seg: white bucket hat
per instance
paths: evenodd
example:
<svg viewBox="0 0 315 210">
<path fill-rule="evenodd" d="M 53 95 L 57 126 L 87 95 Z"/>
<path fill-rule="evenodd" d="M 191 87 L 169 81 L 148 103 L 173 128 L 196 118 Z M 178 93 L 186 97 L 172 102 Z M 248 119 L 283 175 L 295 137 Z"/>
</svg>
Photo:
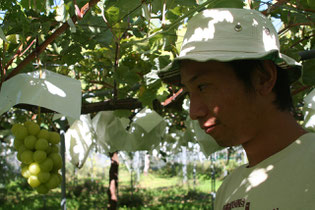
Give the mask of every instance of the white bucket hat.
<svg viewBox="0 0 315 210">
<path fill-rule="evenodd" d="M 180 81 L 180 77 L 179 60 L 192 60 L 202 62 L 213 60 L 223 62 L 227 62 L 235 60 L 253 59 L 262 60 L 272 60 L 278 66 L 283 69 L 288 69 L 291 83 L 296 80 L 301 76 L 302 66 L 293 59 L 285 55 L 280 53 L 280 46 L 278 36 L 276 31 L 269 19 L 259 12 L 255 10 L 228 8 L 222 8 L 218 9 L 210 9 L 204 10 L 193 17 L 188 23 L 187 30 L 181 48 L 180 55 L 173 60 L 168 66 L 158 72 L 160 78 L 167 83 L 179 85 Z"/>
</svg>

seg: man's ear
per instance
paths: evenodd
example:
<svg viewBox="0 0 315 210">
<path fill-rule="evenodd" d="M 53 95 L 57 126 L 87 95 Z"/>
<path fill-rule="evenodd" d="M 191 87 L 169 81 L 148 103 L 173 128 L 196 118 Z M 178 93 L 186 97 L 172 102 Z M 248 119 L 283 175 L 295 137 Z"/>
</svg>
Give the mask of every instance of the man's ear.
<svg viewBox="0 0 315 210">
<path fill-rule="evenodd" d="M 277 68 L 275 64 L 270 60 L 266 60 L 262 61 L 262 68 L 256 70 L 255 74 L 254 75 L 254 84 L 256 92 L 260 94 L 261 95 L 267 95 L 272 92 L 272 90 L 275 85 L 277 78 Z"/>
</svg>

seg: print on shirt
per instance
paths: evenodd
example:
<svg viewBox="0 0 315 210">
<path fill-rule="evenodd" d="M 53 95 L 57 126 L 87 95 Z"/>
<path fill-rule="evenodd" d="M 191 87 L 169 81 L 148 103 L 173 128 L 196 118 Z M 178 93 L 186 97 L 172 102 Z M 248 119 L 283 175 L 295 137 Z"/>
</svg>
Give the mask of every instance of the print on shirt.
<svg viewBox="0 0 315 210">
<path fill-rule="evenodd" d="M 234 208 L 245 207 L 244 209 L 247 210 L 251 209 L 249 208 L 250 206 L 250 202 L 245 203 L 245 199 L 243 197 L 242 199 L 238 199 L 234 201 L 230 202 L 223 206 L 223 210 L 230 210 Z"/>
<path fill-rule="evenodd" d="M 234 201 L 230 202 L 223 206 L 223 210 L 231 210 L 235 208 L 245 207 L 244 208 L 244 210 L 250 210 L 250 202 L 246 202 L 245 198 L 241 198 L 243 199 L 238 199 Z M 279 208 L 275 208 L 272 210 L 279 210 Z"/>
</svg>

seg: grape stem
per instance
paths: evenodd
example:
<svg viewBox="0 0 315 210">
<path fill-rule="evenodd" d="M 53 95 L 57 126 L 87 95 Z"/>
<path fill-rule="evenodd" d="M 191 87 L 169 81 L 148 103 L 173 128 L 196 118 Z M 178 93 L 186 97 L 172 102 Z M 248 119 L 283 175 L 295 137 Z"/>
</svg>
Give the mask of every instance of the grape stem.
<svg viewBox="0 0 315 210">
<path fill-rule="evenodd" d="M 42 77 L 42 68 L 40 62 L 39 54 L 37 53 L 36 52 L 37 63 L 39 70 L 39 79 L 43 78 Z M 41 123 L 41 108 L 42 107 L 38 106 L 38 113 L 37 117 L 38 115 L 37 122 L 39 126 Z M 38 37 L 36 39 L 36 46 L 37 48 L 39 44 Z"/>
</svg>

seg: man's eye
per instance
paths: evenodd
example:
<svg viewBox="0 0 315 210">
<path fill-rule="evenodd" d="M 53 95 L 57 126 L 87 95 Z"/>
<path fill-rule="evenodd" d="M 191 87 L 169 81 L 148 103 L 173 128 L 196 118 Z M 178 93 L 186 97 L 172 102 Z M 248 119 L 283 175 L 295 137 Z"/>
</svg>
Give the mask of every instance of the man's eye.
<svg viewBox="0 0 315 210">
<path fill-rule="evenodd" d="M 200 84 L 202 85 L 198 85 L 198 90 L 202 92 L 203 90 L 204 92 L 204 89 L 208 86 L 205 84 Z"/>
</svg>

